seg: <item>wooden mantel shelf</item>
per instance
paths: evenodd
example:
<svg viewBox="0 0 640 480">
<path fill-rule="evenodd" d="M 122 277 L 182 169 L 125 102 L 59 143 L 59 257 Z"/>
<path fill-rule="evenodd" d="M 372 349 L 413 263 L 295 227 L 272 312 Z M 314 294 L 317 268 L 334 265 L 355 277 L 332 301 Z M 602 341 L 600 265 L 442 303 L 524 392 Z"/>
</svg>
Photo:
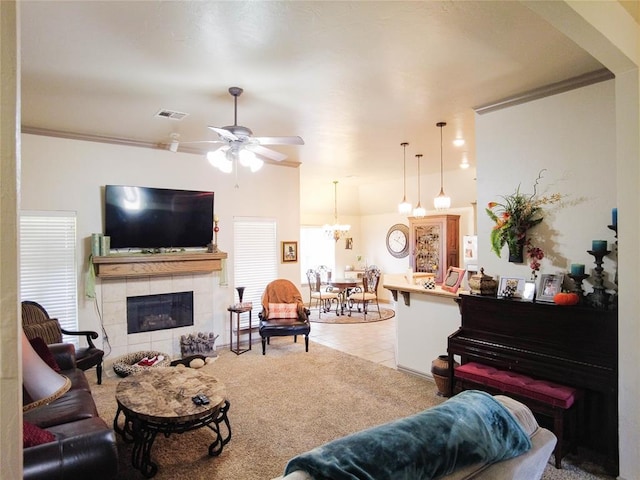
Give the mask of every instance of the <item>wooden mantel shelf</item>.
<svg viewBox="0 0 640 480">
<path fill-rule="evenodd" d="M 175 275 L 199 273 L 209 273 L 222 270 L 222 259 L 227 259 L 227 253 L 223 252 L 213 253 L 202 252 L 202 253 L 177 252 L 165 254 L 116 254 L 105 256 L 92 257 L 96 276 L 103 278 L 118 278 Z"/>
</svg>

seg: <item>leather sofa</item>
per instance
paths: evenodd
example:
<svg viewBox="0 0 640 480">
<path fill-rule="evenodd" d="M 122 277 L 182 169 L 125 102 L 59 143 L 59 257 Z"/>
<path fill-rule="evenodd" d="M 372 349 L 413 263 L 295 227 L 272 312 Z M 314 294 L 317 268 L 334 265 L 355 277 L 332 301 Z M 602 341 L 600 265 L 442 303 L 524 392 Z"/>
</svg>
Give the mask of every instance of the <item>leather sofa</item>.
<svg viewBox="0 0 640 480">
<path fill-rule="evenodd" d="M 527 406 L 509 397 L 498 395 L 494 397 L 511 412 L 531 440 L 532 446 L 530 450 L 518 456 L 491 464 L 478 463 L 458 469 L 447 475 L 438 478 L 440 480 L 493 480 L 497 479 L 506 480 L 536 480 L 540 479 L 556 444 L 557 439 L 552 432 L 539 426 L 534 416 Z M 296 470 L 283 477 L 278 477 L 272 480 L 314 480 L 313 476 L 302 470 Z"/>
<path fill-rule="evenodd" d="M 99 417 L 85 373 L 76 367 L 74 346 L 70 344 L 55 344 L 48 346 L 60 368 L 60 373 L 71 380 L 71 388 L 62 396 L 49 404 L 23 412 L 23 420 L 53 434 L 55 439 L 50 442 L 23 448 L 24 480 L 44 480 L 84 478 L 95 480 L 116 478 L 118 465 L 116 440 L 114 431 Z"/>
</svg>

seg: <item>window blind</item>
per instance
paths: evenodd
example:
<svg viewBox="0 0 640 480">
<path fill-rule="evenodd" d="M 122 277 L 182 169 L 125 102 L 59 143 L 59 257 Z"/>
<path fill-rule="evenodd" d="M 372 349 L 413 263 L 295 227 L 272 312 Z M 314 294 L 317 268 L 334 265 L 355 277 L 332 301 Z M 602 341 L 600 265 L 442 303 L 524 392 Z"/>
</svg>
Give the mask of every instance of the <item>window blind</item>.
<svg viewBox="0 0 640 480">
<path fill-rule="evenodd" d="M 76 212 L 46 212 L 22 211 L 20 215 L 20 292 L 21 300 L 32 300 L 43 306 L 51 318 L 57 318 L 63 329 L 78 330 L 77 309 L 76 225 Z M 64 336 L 65 342 L 78 344 L 78 338 L 74 336 Z"/>
<path fill-rule="evenodd" d="M 258 325 L 258 315 L 261 310 L 261 298 L 267 284 L 277 278 L 277 269 L 279 258 L 279 253 L 276 238 L 276 222 L 271 219 L 247 218 L 235 218 L 234 223 L 234 287 L 244 286 L 243 302 L 253 302 L 252 317 L 252 323 L 254 327 Z M 242 314 L 241 319 L 241 328 L 248 328 L 248 315 Z M 235 292 L 234 302 L 238 301 L 237 292 Z"/>
</svg>

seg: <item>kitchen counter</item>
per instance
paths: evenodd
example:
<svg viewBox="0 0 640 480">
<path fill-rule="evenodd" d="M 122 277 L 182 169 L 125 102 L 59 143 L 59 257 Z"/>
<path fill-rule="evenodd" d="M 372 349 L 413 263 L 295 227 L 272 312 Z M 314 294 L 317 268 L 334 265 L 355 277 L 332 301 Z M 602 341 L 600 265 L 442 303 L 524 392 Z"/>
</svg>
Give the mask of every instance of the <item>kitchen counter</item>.
<svg viewBox="0 0 640 480">
<path fill-rule="evenodd" d="M 396 363 L 399 370 L 431 378 L 431 362 L 440 355 L 447 353 L 447 337 L 460 327 L 460 315 L 456 299 L 459 295 L 443 290 L 439 285 L 433 290 L 427 290 L 421 285 L 410 284 L 404 275 L 385 275 L 383 281 L 383 288 L 390 290 L 394 298 L 394 307 L 397 319 L 396 352 Z M 466 293 L 461 289 L 458 293 Z"/>
</svg>

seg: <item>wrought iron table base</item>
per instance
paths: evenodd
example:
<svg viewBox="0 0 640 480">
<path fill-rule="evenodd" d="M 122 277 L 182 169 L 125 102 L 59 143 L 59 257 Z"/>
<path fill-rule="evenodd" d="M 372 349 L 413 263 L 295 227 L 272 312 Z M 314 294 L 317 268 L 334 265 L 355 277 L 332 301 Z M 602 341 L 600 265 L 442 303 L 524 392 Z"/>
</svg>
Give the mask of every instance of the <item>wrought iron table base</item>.
<svg viewBox="0 0 640 480">
<path fill-rule="evenodd" d="M 221 407 L 214 409 L 208 414 L 200 418 L 189 421 L 174 423 L 144 420 L 133 414 L 129 413 L 119 405 L 114 420 L 114 431 L 120 435 L 126 443 L 133 443 L 132 460 L 132 466 L 140 471 L 147 478 L 151 478 L 157 473 L 158 467 L 151 459 L 150 453 L 157 434 L 162 433 L 166 438 L 175 433 L 183 433 L 206 426 L 215 433 L 214 441 L 209 445 L 208 452 L 210 456 L 217 456 L 221 454 L 225 445 L 231 440 L 231 428 L 227 414 L 230 404 L 226 399 Z M 124 416 L 124 424 L 122 428 L 117 424 L 121 411 Z M 220 426 L 223 423 L 226 429 L 226 436 L 222 432 Z"/>
</svg>

